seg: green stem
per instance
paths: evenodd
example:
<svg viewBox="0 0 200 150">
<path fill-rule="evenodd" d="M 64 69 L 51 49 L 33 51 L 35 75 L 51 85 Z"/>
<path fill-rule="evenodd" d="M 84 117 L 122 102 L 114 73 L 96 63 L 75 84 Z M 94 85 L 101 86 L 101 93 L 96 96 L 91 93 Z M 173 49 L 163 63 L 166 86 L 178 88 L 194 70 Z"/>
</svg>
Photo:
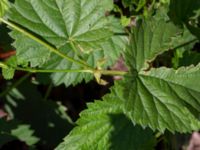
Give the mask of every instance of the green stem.
<svg viewBox="0 0 200 150">
<path fill-rule="evenodd" d="M 93 73 L 93 71 L 92 70 L 84 69 L 70 70 L 49 70 L 39 69 L 27 68 L 15 67 L 17 68 L 12 68 L 16 70 L 29 72 L 34 73 L 55 73 L 59 72 L 62 73 L 60 72 L 66 73 L 81 72 L 89 73 Z"/>
<path fill-rule="evenodd" d="M 53 84 L 51 82 L 50 85 L 48 87 L 44 97 L 44 101 L 45 99 L 46 101 L 49 96 L 53 87 Z"/>
<path fill-rule="evenodd" d="M 38 43 L 39 43 L 48 49 L 52 52 L 69 61 L 77 64 L 83 67 L 85 69 L 69 70 L 47 70 L 37 69 L 29 68 L 25 68 L 17 67 L 12 69 L 23 71 L 34 73 L 46 73 L 63 72 L 67 73 L 74 72 L 80 72 L 91 73 L 93 74 L 97 72 L 103 75 L 117 75 L 122 76 L 126 74 L 127 72 L 122 71 L 102 70 L 97 70 L 85 63 L 84 61 L 76 60 L 64 54 L 57 49 L 33 35 L 27 31 L 23 29 L 11 22 L 3 19 L 4 18 L 0 18 L 0 22 L 1 21 L 9 26 L 14 29 L 20 32 Z M 1 63 L 0 66 L 0 67 L 5 68 L 11 68 L 5 64 Z M 73 50 L 76 52 L 76 49 L 73 43 L 71 41 L 70 44 Z"/>
<path fill-rule="evenodd" d="M 69 43 L 71 47 L 74 52 L 74 53 L 78 54 L 77 50 L 76 50 L 75 46 L 71 40 L 70 39 Z"/>
<path fill-rule="evenodd" d="M 94 72 L 97 72 L 103 75 L 107 75 L 116 76 L 114 75 L 119 76 L 123 76 L 128 73 L 124 71 L 112 70 L 97 70 Z"/>
<path fill-rule="evenodd" d="M 82 58 L 80 54 L 79 55 L 79 51 L 78 53 L 77 50 L 73 42 L 74 41 L 69 41 L 69 43 L 72 49 L 77 56 L 78 56 L 79 60 L 80 61 L 85 64 L 87 63 L 85 61 L 80 58 Z"/>
<path fill-rule="evenodd" d="M 195 38 L 191 40 L 177 46 L 172 49 L 175 50 L 177 49 L 185 46 L 198 41 L 198 40 L 199 39 Z"/>
<path fill-rule="evenodd" d="M 0 18 L 0 22 L 1 21 L 9 26 L 25 35 L 38 43 L 39 43 L 48 49 L 52 52 L 69 61 L 77 64 L 83 67 L 88 69 L 93 70 L 93 68 L 87 64 L 84 63 L 80 61 L 74 59 L 64 54 L 57 49 L 52 46 L 49 44 L 43 41 L 30 33 L 23 29 L 11 22 L 3 19 L 4 18 Z"/>
<path fill-rule="evenodd" d="M 22 68 L 18 67 L 14 69 L 16 69 L 16 70 L 29 72 L 34 73 L 60 73 L 58 72 L 62 73 L 60 72 L 67 73 L 80 72 L 81 74 L 81 72 L 85 73 L 89 73 L 94 74 L 96 72 L 97 74 L 97 72 L 103 75 L 108 75 L 115 76 L 113 75 L 123 76 L 128 73 L 124 71 L 110 70 L 93 70 L 93 71 L 85 69 L 69 70 L 46 70 L 38 69 L 26 68 Z"/>
<path fill-rule="evenodd" d="M 27 73 L 27 74 L 23 76 L 23 77 L 18 80 L 13 84 L 1 93 L 0 92 L 0 97 L 3 97 L 9 93 L 12 89 L 17 87 L 18 86 L 29 77 L 30 77 L 31 73 Z"/>
<path fill-rule="evenodd" d="M 7 65 L 7 64 L 0 62 L 0 68 L 2 68 L 6 69 L 11 68 L 15 70 L 22 71 L 24 71 L 32 73 L 60 73 L 58 72 L 67 73 L 79 72 L 82 73 L 80 72 L 87 73 L 92 73 L 90 74 L 98 73 L 104 75 L 110 75 L 114 76 L 113 75 L 123 76 L 128 72 L 123 71 L 113 70 L 97 70 L 99 69 L 95 70 L 96 69 L 92 70 L 86 69 L 68 70 L 61 69 L 59 70 L 49 70 L 45 69 L 47 70 L 42 69 L 26 68 L 18 67 L 14 68 L 10 66 Z"/>
</svg>

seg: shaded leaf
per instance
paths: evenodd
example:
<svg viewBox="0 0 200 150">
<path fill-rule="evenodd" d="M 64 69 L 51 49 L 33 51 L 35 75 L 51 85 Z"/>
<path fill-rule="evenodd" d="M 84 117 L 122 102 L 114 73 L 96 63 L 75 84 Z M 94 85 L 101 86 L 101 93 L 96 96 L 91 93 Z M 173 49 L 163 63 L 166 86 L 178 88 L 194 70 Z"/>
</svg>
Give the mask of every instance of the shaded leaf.
<svg viewBox="0 0 200 150">
<path fill-rule="evenodd" d="M 200 61 L 200 54 L 196 52 L 192 52 L 186 51 L 182 54 L 184 55 L 180 58 L 179 63 L 180 66 L 189 66 L 193 64 L 193 65 L 197 65 Z"/>
<path fill-rule="evenodd" d="M 6 121 L 5 119 L 0 119 L 0 147 L 10 141 L 18 139 L 24 142 L 28 145 L 32 145 L 38 142 L 39 140 L 39 138 L 34 135 L 34 130 L 30 128 L 30 125 L 26 124 L 22 124 L 18 121 L 14 120 L 10 121 Z"/>
<path fill-rule="evenodd" d="M 11 38 L 8 34 L 9 31 L 10 33 L 10 31 L 6 26 L 5 24 L 0 24 L 0 47 L 4 50 L 11 50 L 12 49 L 11 42 L 12 44 L 12 39 Z"/>
<path fill-rule="evenodd" d="M 170 2 L 169 11 L 169 15 L 171 20 L 176 24 L 180 25 L 185 24 L 187 27 L 191 32 L 193 34 L 200 39 L 200 35 L 199 37 L 200 31 L 199 25 L 200 9 L 200 1 L 192 0 L 171 0 Z"/>
<path fill-rule="evenodd" d="M 173 21 L 177 24 L 180 24 L 184 22 L 184 23 L 188 23 L 189 19 L 193 16 L 195 15 L 195 11 L 197 11 L 200 7 L 200 1 L 192 0 L 170 0 L 169 13 L 169 15 L 172 21 Z"/>
<path fill-rule="evenodd" d="M 10 116 L 22 122 L 22 123 L 30 125 L 31 129 L 35 130 L 34 131 L 34 135 L 41 138 L 41 142 L 45 143 L 50 147 L 54 147 L 59 143 L 60 143 L 62 139 L 71 129 L 73 125 L 69 117 L 66 113 L 66 109 L 62 104 L 51 101 L 48 101 L 44 100 L 38 91 L 35 85 L 29 83 L 29 84 L 25 82 L 25 83 L 21 84 L 18 89 L 14 89 L 7 95 L 6 96 L 6 107 L 8 111 Z"/>
<path fill-rule="evenodd" d="M 142 149 L 152 149 L 155 143 L 155 139 L 153 138 L 152 131 L 148 129 L 144 130 L 140 127 L 133 125 L 131 121 L 122 114 L 123 112 L 124 100 L 122 94 L 122 87 L 115 85 L 115 89 L 112 89 L 112 93 L 105 96 L 102 101 L 97 101 L 88 104 L 88 109 L 84 111 L 80 114 L 80 118 L 77 122 L 78 126 L 74 128 L 70 134 L 65 138 L 64 142 L 59 145 L 56 149 L 59 150 L 71 149 L 74 150 L 83 149 L 99 150 L 106 149 L 104 150 L 114 149 L 118 150 L 123 149 L 131 150 L 133 149 L 137 150 Z"/>
</svg>

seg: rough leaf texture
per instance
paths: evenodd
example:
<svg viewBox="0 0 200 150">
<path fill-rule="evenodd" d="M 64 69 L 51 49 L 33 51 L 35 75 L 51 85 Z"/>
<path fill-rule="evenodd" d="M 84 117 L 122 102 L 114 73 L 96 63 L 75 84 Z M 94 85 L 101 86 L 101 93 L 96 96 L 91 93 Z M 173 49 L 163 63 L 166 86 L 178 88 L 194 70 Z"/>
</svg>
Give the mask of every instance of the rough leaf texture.
<svg viewBox="0 0 200 150">
<path fill-rule="evenodd" d="M 112 149 L 119 150 L 123 149 L 132 150 L 132 149 L 137 150 L 153 149 L 155 143 L 155 139 L 153 137 L 151 130 L 148 129 L 144 130 L 141 127 L 135 126 L 132 123 L 126 116 L 122 114 L 123 110 L 124 100 L 122 94 L 122 88 L 116 85 L 114 90 L 112 90 L 112 94 L 109 94 L 103 98 L 103 101 L 96 101 L 93 103 L 88 104 L 88 109 L 82 112 L 80 116 L 81 117 L 77 122 L 78 126 L 74 128 L 70 134 L 64 139 L 66 140 L 55 149 L 59 150 L 63 150 L 67 149 L 74 150 L 89 150 L 87 149 L 96 150 L 108 150 Z"/>
<path fill-rule="evenodd" d="M 81 58 L 87 62 L 90 66 L 95 67 L 98 60 L 104 58 L 107 60 L 105 67 L 112 64 L 116 60 L 119 55 L 125 48 L 126 42 L 126 38 L 119 36 L 114 36 L 112 32 L 122 32 L 121 26 L 112 17 L 108 17 L 104 14 L 113 7 L 111 0 L 106 0 L 102 1 L 98 0 L 73 0 L 75 1 L 67 0 L 32 0 L 28 1 L 24 0 L 16 0 L 9 14 L 9 19 L 19 24 L 32 32 L 46 43 L 52 45 L 65 54 L 75 59 L 79 59 Z M 44 69 L 83 69 L 79 66 L 53 54 L 45 47 L 15 30 L 10 34 L 15 40 L 14 45 L 17 50 L 17 58 L 18 64 L 26 64 L 30 63 L 31 67 L 41 67 Z M 63 83 L 67 85 L 74 84 L 81 82 L 84 78 L 87 81 L 91 79 L 91 75 L 80 75 L 80 73 L 73 73 L 69 74 L 63 73 L 53 73 L 51 76 L 56 85 Z M 117 41 L 116 45 L 112 44 Z"/>
<path fill-rule="evenodd" d="M 163 67 L 163 68 L 152 69 L 151 67 L 143 69 L 145 62 L 151 62 L 158 54 L 162 53 L 166 50 L 172 48 L 180 43 L 173 43 L 173 35 L 175 39 L 176 33 L 173 26 L 161 20 L 155 21 L 151 24 L 147 21 L 143 21 L 143 23 L 139 25 L 139 27 L 134 29 L 132 34 L 131 47 L 127 52 L 126 57 L 127 63 L 131 70 L 131 74 L 127 75 L 123 85 L 124 87 L 125 97 L 127 100 L 126 104 L 125 111 L 131 117 L 133 121 L 142 125 L 148 125 L 153 129 L 157 129 L 161 131 L 167 129 L 173 132 L 174 131 L 185 132 L 193 130 L 198 130 L 200 126 L 200 123 L 193 113 L 194 109 L 199 112 L 200 100 L 199 101 L 200 92 L 200 88 L 199 84 L 194 84 L 196 80 L 200 77 L 199 65 L 195 67 L 191 66 L 187 68 L 180 68 L 177 70 L 175 70 Z M 154 33 L 152 27 L 156 26 Z M 165 32 L 162 32 L 164 26 Z"/>
<path fill-rule="evenodd" d="M 133 30 L 131 48 L 132 49 L 131 54 L 127 54 L 132 56 L 132 59 L 130 65 L 132 65 L 132 68 L 135 68 L 136 70 L 147 69 L 147 68 L 149 64 L 148 63 L 152 61 L 157 55 L 163 53 L 163 52 L 168 50 L 174 46 L 173 43 L 173 37 L 178 36 L 180 33 L 179 29 L 176 27 L 171 23 L 167 23 L 163 20 L 162 19 L 156 20 L 151 18 L 151 19 L 141 22 L 139 22 L 137 26 Z M 166 29 L 164 32 L 161 30 Z"/>
</svg>

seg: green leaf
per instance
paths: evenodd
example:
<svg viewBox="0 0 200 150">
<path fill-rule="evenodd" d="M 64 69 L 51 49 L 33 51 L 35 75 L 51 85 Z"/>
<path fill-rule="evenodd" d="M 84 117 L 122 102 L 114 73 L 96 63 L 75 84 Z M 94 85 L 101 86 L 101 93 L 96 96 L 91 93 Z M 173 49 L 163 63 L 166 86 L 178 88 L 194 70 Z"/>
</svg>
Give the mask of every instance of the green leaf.
<svg viewBox="0 0 200 150">
<path fill-rule="evenodd" d="M 26 124 L 22 124 L 18 121 L 17 120 L 7 121 L 4 119 L 0 119 L 0 131 L 1 129 L 0 136 L 0 147 L 4 144 L 5 144 L 10 141 L 18 139 L 24 142 L 28 145 L 32 145 L 38 142 L 39 140 L 39 138 L 34 135 L 34 131 L 35 130 L 31 129 L 30 125 Z"/>
<path fill-rule="evenodd" d="M 182 66 L 189 66 L 193 64 L 193 65 L 197 65 L 200 61 L 200 54 L 198 52 L 190 51 L 192 52 L 188 51 L 185 51 L 179 61 L 179 65 Z"/>
<path fill-rule="evenodd" d="M 193 60 L 194 60 L 193 57 L 190 57 L 186 55 L 183 56 L 183 54 L 188 52 L 193 49 L 194 46 L 198 41 L 195 36 L 191 34 L 189 30 L 185 27 L 184 26 L 184 30 L 181 38 L 177 38 L 174 40 L 174 44 L 179 43 L 187 43 L 181 46 L 176 48 L 175 52 L 174 50 L 174 55 L 172 59 L 173 67 L 176 68 L 180 67 L 181 66 L 188 66 L 192 64 L 193 64 L 197 65 L 199 61 L 197 59 L 198 55 L 197 57 L 195 56 L 196 61 L 194 63 Z"/>
<path fill-rule="evenodd" d="M 17 89 L 15 88 L 7 94 L 4 101 L 5 103 L 5 107 L 7 112 L 9 112 L 9 116 L 18 120 L 23 124 L 27 124 L 31 126 L 31 130 L 32 128 L 35 136 L 39 137 L 41 142 L 45 143 L 49 146 L 55 147 L 55 146 L 59 144 L 64 136 L 70 131 L 73 126 L 73 124 L 66 112 L 67 109 L 62 104 L 52 101 L 48 100 L 44 100 L 40 93 L 37 91 L 37 87 L 34 85 L 27 82 L 23 82 Z"/>
<path fill-rule="evenodd" d="M 67 0 L 52 0 L 44 1 L 38 0 L 30 1 L 20 0 L 16 0 L 14 5 L 9 13 L 9 19 L 21 25 L 36 34 L 47 42 L 53 45 L 58 49 L 64 45 L 70 42 L 74 44 L 77 49 L 76 53 L 80 53 L 86 51 L 94 51 L 99 49 L 99 45 L 108 38 L 113 34 L 110 29 L 108 20 L 105 16 L 105 11 L 111 9 L 112 5 L 111 1 L 102 1 L 100 4 L 99 0 L 82 1 L 78 0 L 74 1 Z M 14 44 L 18 51 L 18 55 L 25 51 L 29 51 L 29 55 L 20 56 L 27 61 L 32 63 L 32 67 L 40 64 L 35 61 L 28 60 L 31 54 L 33 58 L 38 58 L 33 55 L 40 56 L 38 59 L 47 60 L 49 55 L 40 55 L 41 53 L 43 54 L 48 51 L 42 46 L 38 44 L 32 42 L 31 43 L 32 39 L 26 39 L 25 42 L 20 41 Z M 14 38 L 15 39 L 21 35 L 23 40 L 25 38 L 21 33 L 16 37 L 15 35 Z M 24 44 L 24 46 L 18 43 Z"/>
<path fill-rule="evenodd" d="M 26 125 L 20 124 L 18 128 L 12 130 L 11 133 L 12 135 L 17 136 L 19 140 L 24 141 L 25 141 L 27 145 L 32 145 L 38 142 L 39 140 L 40 139 L 36 137 L 32 137 L 32 133 L 33 135 L 34 131 L 30 130 L 30 125 Z"/>
<path fill-rule="evenodd" d="M 82 57 L 86 62 L 92 66 L 97 67 L 97 61 L 102 60 L 100 59 L 105 58 L 105 62 L 106 62 L 103 66 L 103 68 L 105 68 L 115 63 L 115 62 L 119 57 L 120 53 L 124 51 L 128 42 L 127 37 L 125 36 L 113 35 L 111 38 L 104 42 L 101 46 L 102 50 L 100 51 L 95 51 L 91 54 L 86 54 L 82 55 Z M 81 82 L 83 78 L 86 82 L 87 82 L 93 78 L 94 77 L 90 74 L 86 73 L 52 73 L 51 76 L 52 79 L 54 84 L 57 85 L 64 83 L 67 86 L 72 85 L 70 84 L 76 85 L 76 84 Z M 73 63 L 69 62 L 64 59 L 60 59 L 60 57 L 56 55 L 52 55 L 50 59 L 47 63 L 42 66 L 45 69 L 73 69 L 81 69 L 81 67 Z M 72 51 L 71 52 L 70 47 L 69 45 L 65 45 L 59 50 L 61 51 L 67 55 L 72 57 L 76 59 L 78 59 L 77 55 Z M 108 18 L 114 23 L 112 27 L 114 32 L 117 33 L 121 33 L 123 32 L 122 28 L 119 23 L 118 20 L 111 17 L 112 18 Z"/>
<path fill-rule="evenodd" d="M 195 15 L 195 11 L 199 10 L 200 8 L 200 1 L 194 0 L 170 0 L 169 13 L 168 13 L 172 21 L 173 20 L 176 24 L 180 24 L 184 22 L 184 23 L 188 23 L 189 19 L 193 16 Z"/>
<path fill-rule="evenodd" d="M 15 68 L 17 65 L 17 61 L 15 56 L 12 56 L 14 57 L 10 57 L 7 61 L 6 59 L 6 65 L 7 63 L 8 67 L 2 68 L 2 74 L 4 78 L 8 80 L 13 78 L 15 72 Z"/>
<path fill-rule="evenodd" d="M 115 85 L 115 88 L 113 88 L 111 94 L 106 95 L 103 99 L 103 101 L 96 101 L 87 105 L 88 109 L 84 111 L 80 114 L 80 118 L 77 122 L 78 126 L 74 128 L 70 134 L 65 138 L 64 142 L 59 145 L 55 150 L 63 150 L 67 149 L 74 150 L 80 150 L 78 149 L 87 150 L 89 149 L 94 150 L 103 150 L 101 149 L 107 150 L 112 149 L 119 150 L 123 149 L 132 150 L 153 149 L 155 142 L 153 135 L 151 130 L 147 129 L 145 130 L 138 126 L 134 126 L 131 121 L 122 114 L 123 112 L 124 100 L 122 94 L 122 87 Z"/>
<path fill-rule="evenodd" d="M 147 125 L 153 129 L 157 129 L 162 132 L 166 129 L 171 131 L 188 132 L 194 130 L 198 130 L 200 126 L 200 122 L 192 112 L 190 109 L 193 109 L 199 112 L 200 104 L 199 98 L 200 94 L 200 88 L 199 84 L 194 84 L 200 76 L 200 65 L 195 67 L 191 66 L 187 68 L 181 68 L 177 70 L 163 67 L 161 68 L 152 68 L 151 64 L 147 69 L 147 63 L 150 63 L 157 55 L 162 53 L 167 50 L 172 49 L 181 43 L 178 42 L 174 43 L 174 41 L 186 41 L 179 35 L 176 36 L 176 28 L 172 24 L 157 20 L 158 21 L 150 22 L 146 21 L 133 30 L 131 44 L 131 48 L 127 50 L 125 59 L 130 69 L 131 73 L 127 75 L 123 84 L 124 90 L 124 97 L 126 100 L 125 112 L 131 117 L 133 121 L 140 124 L 140 125 L 147 126 Z M 165 32 L 161 31 L 165 28 Z M 181 38 L 178 40 L 175 38 Z"/>
<path fill-rule="evenodd" d="M 0 3 L 0 17 L 3 17 L 5 13 L 8 9 L 9 8 L 8 1 L 6 0 L 1 0 Z"/>
<path fill-rule="evenodd" d="M 131 53 L 126 55 L 132 55 L 132 59 L 130 59 L 130 63 L 128 62 L 132 69 L 133 68 L 137 70 L 144 70 L 148 68 L 150 62 L 158 55 L 168 50 L 174 46 L 173 43 L 173 37 L 178 36 L 181 32 L 178 28 L 171 23 L 167 23 L 163 20 L 162 19 L 156 20 L 152 18 L 151 19 L 147 19 L 145 22 L 144 20 L 138 23 L 137 28 L 136 26 L 133 30 L 131 47 L 132 51 L 129 52 Z M 164 32 L 161 30 L 165 29 L 165 31 Z"/>
<path fill-rule="evenodd" d="M 4 68 L 2 70 L 2 74 L 4 78 L 4 79 L 9 80 L 13 78 L 14 76 L 15 70 L 11 68 L 6 68 L 8 69 Z"/>
<path fill-rule="evenodd" d="M 146 4 L 147 3 L 146 0 L 139 0 L 136 11 L 140 11 Z"/>
<path fill-rule="evenodd" d="M 199 112 L 200 102 L 198 98 L 200 95 L 198 84 L 195 88 L 193 84 L 199 76 L 199 68 L 192 67 L 191 69 L 183 68 L 178 71 L 170 69 L 163 68 L 159 69 L 153 69 L 148 72 L 141 72 L 135 80 L 129 78 L 126 83 L 127 84 L 129 83 L 126 88 L 127 99 L 126 111 L 131 115 L 133 120 L 138 123 L 142 125 L 149 125 L 153 129 L 157 129 L 161 131 L 167 129 L 171 131 L 188 132 L 194 130 L 198 130 L 200 126 L 200 122 L 192 113 L 187 106 L 188 105 Z"/>
<path fill-rule="evenodd" d="M 169 15 L 171 20 L 176 24 L 180 25 L 185 24 L 187 27 L 191 32 L 193 34 L 200 39 L 200 35 L 199 37 L 200 31 L 199 25 L 200 9 L 200 1 L 192 0 L 171 0 L 170 2 L 169 11 Z"/>
<path fill-rule="evenodd" d="M 15 30 L 10 33 L 11 37 L 15 39 L 14 43 L 13 44 L 14 47 L 17 48 L 16 53 L 17 60 L 17 64 L 20 65 L 27 66 L 29 62 L 31 67 L 41 66 L 47 61 L 50 56 L 50 51 L 45 47 L 40 45 L 40 44 L 33 40 Z"/>
<path fill-rule="evenodd" d="M 111 34 L 107 20 L 104 14 L 106 10 L 110 10 L 112 7 L 112 1 L 104 1 L 94 0 L 87 1 L 85 0 L 77 0 L 73 1 L 67 0 L 50 0 L 46 1 L 42 0 L 33 0 L 29 1 L 21 0 L 16 0 L 11 10 L 9 15 L 9 19 L 27 28 L 38 35 L 43 37 L 47 41 L 58 48 L 63 45 L 69 42 L 73 41 L 75 45 L 83 48 L 87 47 L 91 50 L 95 44 L 105 38 L 110 37 Z M 88 46 L 89 43 L 92 46 Z"/>
<path fill-rule="evenodd" d="M 104 58 L 107 60 L 104 66 L 104 68 L 114 63 L 120 54 L 125 48 L 127 41 L 127 37 L 117 36 L 113 35 L 113 32 L 123 32 L 122 28 L 118 22 L 118 20 L 111 17 L 106 17 L 105 12 L 110 10 L 113 6 L 111 0 L 106 0 L 102 1 L 98 0 L 83 1 L 79 0 L 72 1 L 68 0 L 50 0 L 46 1 L 42 0 L 27 1 L 23 0 L 16 0 L 9 14 L 9 19 L 29 30 L 38 38 L 42 39 L 47 44 L 56 47 L 59 51 L 72 58 L 78 60 L 82 59 L 95 69 L 97 61 Z M 47 48 L 31 38 L 28 37 L 17 31 L 12 31 L 11 36 L 15 39 L 14 46 L 17 50 L 17 59 L 19 65 L 30 64 L 31 67 L 35 67 L 39 66 L 43 69 L 83 69 L 83 67 L 68 61 L 50 52 Z M 90 74 L 72 73 L 52 73 L 51 77 L 55 85 L 63 83 L 67 86 L 81 82 L 84 78 L 86 82 L 93 78 Z M 117 44 L 113 43 L 117 42 Z"/>
</svg>

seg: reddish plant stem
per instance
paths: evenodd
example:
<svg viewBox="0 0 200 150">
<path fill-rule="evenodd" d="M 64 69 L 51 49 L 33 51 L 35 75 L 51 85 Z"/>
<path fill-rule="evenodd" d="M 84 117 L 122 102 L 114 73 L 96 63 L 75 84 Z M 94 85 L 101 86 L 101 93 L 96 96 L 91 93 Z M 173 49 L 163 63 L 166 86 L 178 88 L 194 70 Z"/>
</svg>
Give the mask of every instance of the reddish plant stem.
<svg viewBox="0 0 200 150">
<path fill-rule="evenodd" d="M 15 55 L 16 53 L 16 51 L 14 50 L 9 50 L 8 52 L 4 52 L 0 53 L 0 59 L 5 59 L 10 57 L 11 56 Z M 1 47 L 0 49 L 1 51 Z"/>
</svg>

